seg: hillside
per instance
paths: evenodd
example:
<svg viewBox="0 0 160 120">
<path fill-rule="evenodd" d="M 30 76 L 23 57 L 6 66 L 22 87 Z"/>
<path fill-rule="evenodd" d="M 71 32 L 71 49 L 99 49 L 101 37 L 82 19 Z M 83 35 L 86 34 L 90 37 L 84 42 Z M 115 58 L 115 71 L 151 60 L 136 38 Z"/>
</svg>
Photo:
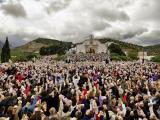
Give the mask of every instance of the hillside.
<svg viewBox="0 0 160 120">
<path fill-rule="evenodd" d="M 121 41 L 113 39 L 107 38 L 106 38 L 97 39 L 101 42 L 104 43 L 109 42 L 113 42 L 119 44 L 117 45 L 121 45 L 119 46 L 124 50 L 142 50 L 142 46 L 141 46 L 134 44 Z"/>
<path fill-rule="evenodd" d="M 156 55 L 160 55 L 160 44 L 157 45 L 147 46 L 146 45 L 145 49 L 149 54 Z"/>
<path fill-rule="evenodd" d="M 62 44 L 64 45 L 69 43 L 70 44 L 69 42 L 66 42 L 53 39 L 42 38 L 38 38 L 24 45 L 17 47 L 11 50 L 15 53 L 23 52 L 27 52 L 38 53 L 40 49 L 40 48 L 45 47 L 49 47 L 49 46 Z M 99 38 L 101 39 L 97 39 L 102 43 L 109 42 L 113 42 L 119 44 L 122 49 L 125 50 L 135 50 L 142 51 L 143 49 L 143 47 L 135 44 L 125 42 L 109 38 Z M 160 54 L 160 44 L 158 45 L 156 45 L 144 47 L 144 50 L 146 50 L 150 56 L 152 54 L 155 55 Z"/>
<path fill-rule="evenodd" d="M 62 43 L 66 43 L 68 42 L 64 42 L 52 39 L 40 38 L 38 38 L 24 45 L 17 47 L 13 49 L 14 51 L 29 52 L 37 52 L 35 53 L 39 52 L 40 48 L 45 47 L 47 47 L 53 45 L 58 44 L 62 42 Z"/>
<path fill-rule="evenodd" d="M 108 41 L 109 42 L 113 42 L 119 44 L 122 49 L 125 50 L 135 50 L 142 51 L 143 49 L 143 47 L 139 45 L 134 44 L 121 41 L 108 38 L 102 38 L 104 39 L 99 39 L 100 42 L 104 43 Z M 148 52 L 148 55 L 160 55 L 160 44 L 156 45 L 153 45 L 144 47 L 144 50 Z"/>
</svg>

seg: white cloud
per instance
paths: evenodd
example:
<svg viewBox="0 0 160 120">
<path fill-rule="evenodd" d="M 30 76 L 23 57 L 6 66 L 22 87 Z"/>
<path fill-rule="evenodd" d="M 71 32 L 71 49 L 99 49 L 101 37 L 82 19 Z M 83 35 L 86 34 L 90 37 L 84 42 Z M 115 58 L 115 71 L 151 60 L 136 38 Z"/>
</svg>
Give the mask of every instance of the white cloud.
<svg viewBox="0 0 160 120">
<path fill-rule="evenodd" d="M 111 0 L 4 0 L 0 2 L 0 30 L 3 37 L 0 39 L 4 39 L 4 36 L 8 35 L 12 43 L 19 45 L 38 37 L 46 37 L 69 41 L 77 42 L 81 40 L 88 35 L 93 33 L 97 36 L 106 37 L 111 37 L 122 40 L 143 45 L 149 44 L 160 43 L 160 36 L 157 32 L 160 26 L 160 16 L 159 12 L 160 8 L 160 4 L 159 0 Z"/>
</svg>

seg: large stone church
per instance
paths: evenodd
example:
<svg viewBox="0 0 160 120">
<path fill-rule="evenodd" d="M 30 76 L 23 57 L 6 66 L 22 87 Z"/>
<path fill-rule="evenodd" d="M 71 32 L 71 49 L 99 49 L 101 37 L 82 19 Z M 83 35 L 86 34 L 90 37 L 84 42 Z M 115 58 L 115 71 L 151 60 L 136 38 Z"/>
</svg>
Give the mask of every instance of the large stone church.
<svg viewBox="0 0 160 120">
<path fill-rule="evenodd" d="M 87 39 L 82 42 L 77 44 L 75 49 L 76 53 L 107 53 L 108 45 L 107 43 L 102 43 L 97 39 L 94 38 L 92 34 L 91 37 Z"/>
</svg>

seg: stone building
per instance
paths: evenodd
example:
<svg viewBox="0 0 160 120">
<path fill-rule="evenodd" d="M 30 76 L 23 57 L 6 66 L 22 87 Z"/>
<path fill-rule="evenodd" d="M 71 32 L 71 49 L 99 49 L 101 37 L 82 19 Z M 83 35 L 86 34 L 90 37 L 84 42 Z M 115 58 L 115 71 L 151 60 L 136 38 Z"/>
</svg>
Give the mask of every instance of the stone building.
<svg viewBox="0 0 160 120">
<path fill-rule="evenodd" d="M 108 49 L 107 43 L 101 43 L 98 39 L 94 39 L 92 35 L 91 36 L 90 38 L 85 40 L 82 42 L 77 44 L 75 50 L 76 48 L 76 53 L 107 53 L 107 49 Z"/>
</svg>

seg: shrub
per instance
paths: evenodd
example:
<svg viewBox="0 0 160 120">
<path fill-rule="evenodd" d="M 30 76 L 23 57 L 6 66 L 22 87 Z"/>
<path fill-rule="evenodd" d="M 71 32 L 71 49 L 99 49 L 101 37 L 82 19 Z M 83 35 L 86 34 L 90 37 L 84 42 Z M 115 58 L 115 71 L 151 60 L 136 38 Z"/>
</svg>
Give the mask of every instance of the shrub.
<svg viewBox="0 0 160 120">
<path fill-rule="evenodd" d="M 60 42 L 59 44 L 55 44 L 48 47 L 43 47 L 41 48 L 39 53 L 41 54 L 39 55 L 50 55 L 57 54 L 61 55 L 65 54 L 66 50 L 70 49 L 72 44 L 70 43 L 66 43 Z"/>
<path fill-rule="evenodd" d="M 116 44 L 112 43 L 109 47 L 110 53 L 112 54 L 116 54 L 120 55 L 125 56 L 125 54 L 122 50 L 118 44 Z"/>
<path fill-rule="evenodd" d="M 34 53 L 25 52 L 22 54 L 20 54 L 16 56 L 12 57 L 12 61 L 14 62 L 18 62 L 29 61 L 33 59 L 34 57 L 37 58 L 38 56 Z"/>
<path fill-rule="evenodd" d="M 127 57 L 131 60 L 138 60 L 138 52 L 133 50 L 131 51 L 129 51 Z"/>
<path fill-rule="evenodd" d="M 152 58 L 151 61 L 154 62 L 159 62 L 160 64 L 160 56 L 156 56 Z"/>
</svg>

